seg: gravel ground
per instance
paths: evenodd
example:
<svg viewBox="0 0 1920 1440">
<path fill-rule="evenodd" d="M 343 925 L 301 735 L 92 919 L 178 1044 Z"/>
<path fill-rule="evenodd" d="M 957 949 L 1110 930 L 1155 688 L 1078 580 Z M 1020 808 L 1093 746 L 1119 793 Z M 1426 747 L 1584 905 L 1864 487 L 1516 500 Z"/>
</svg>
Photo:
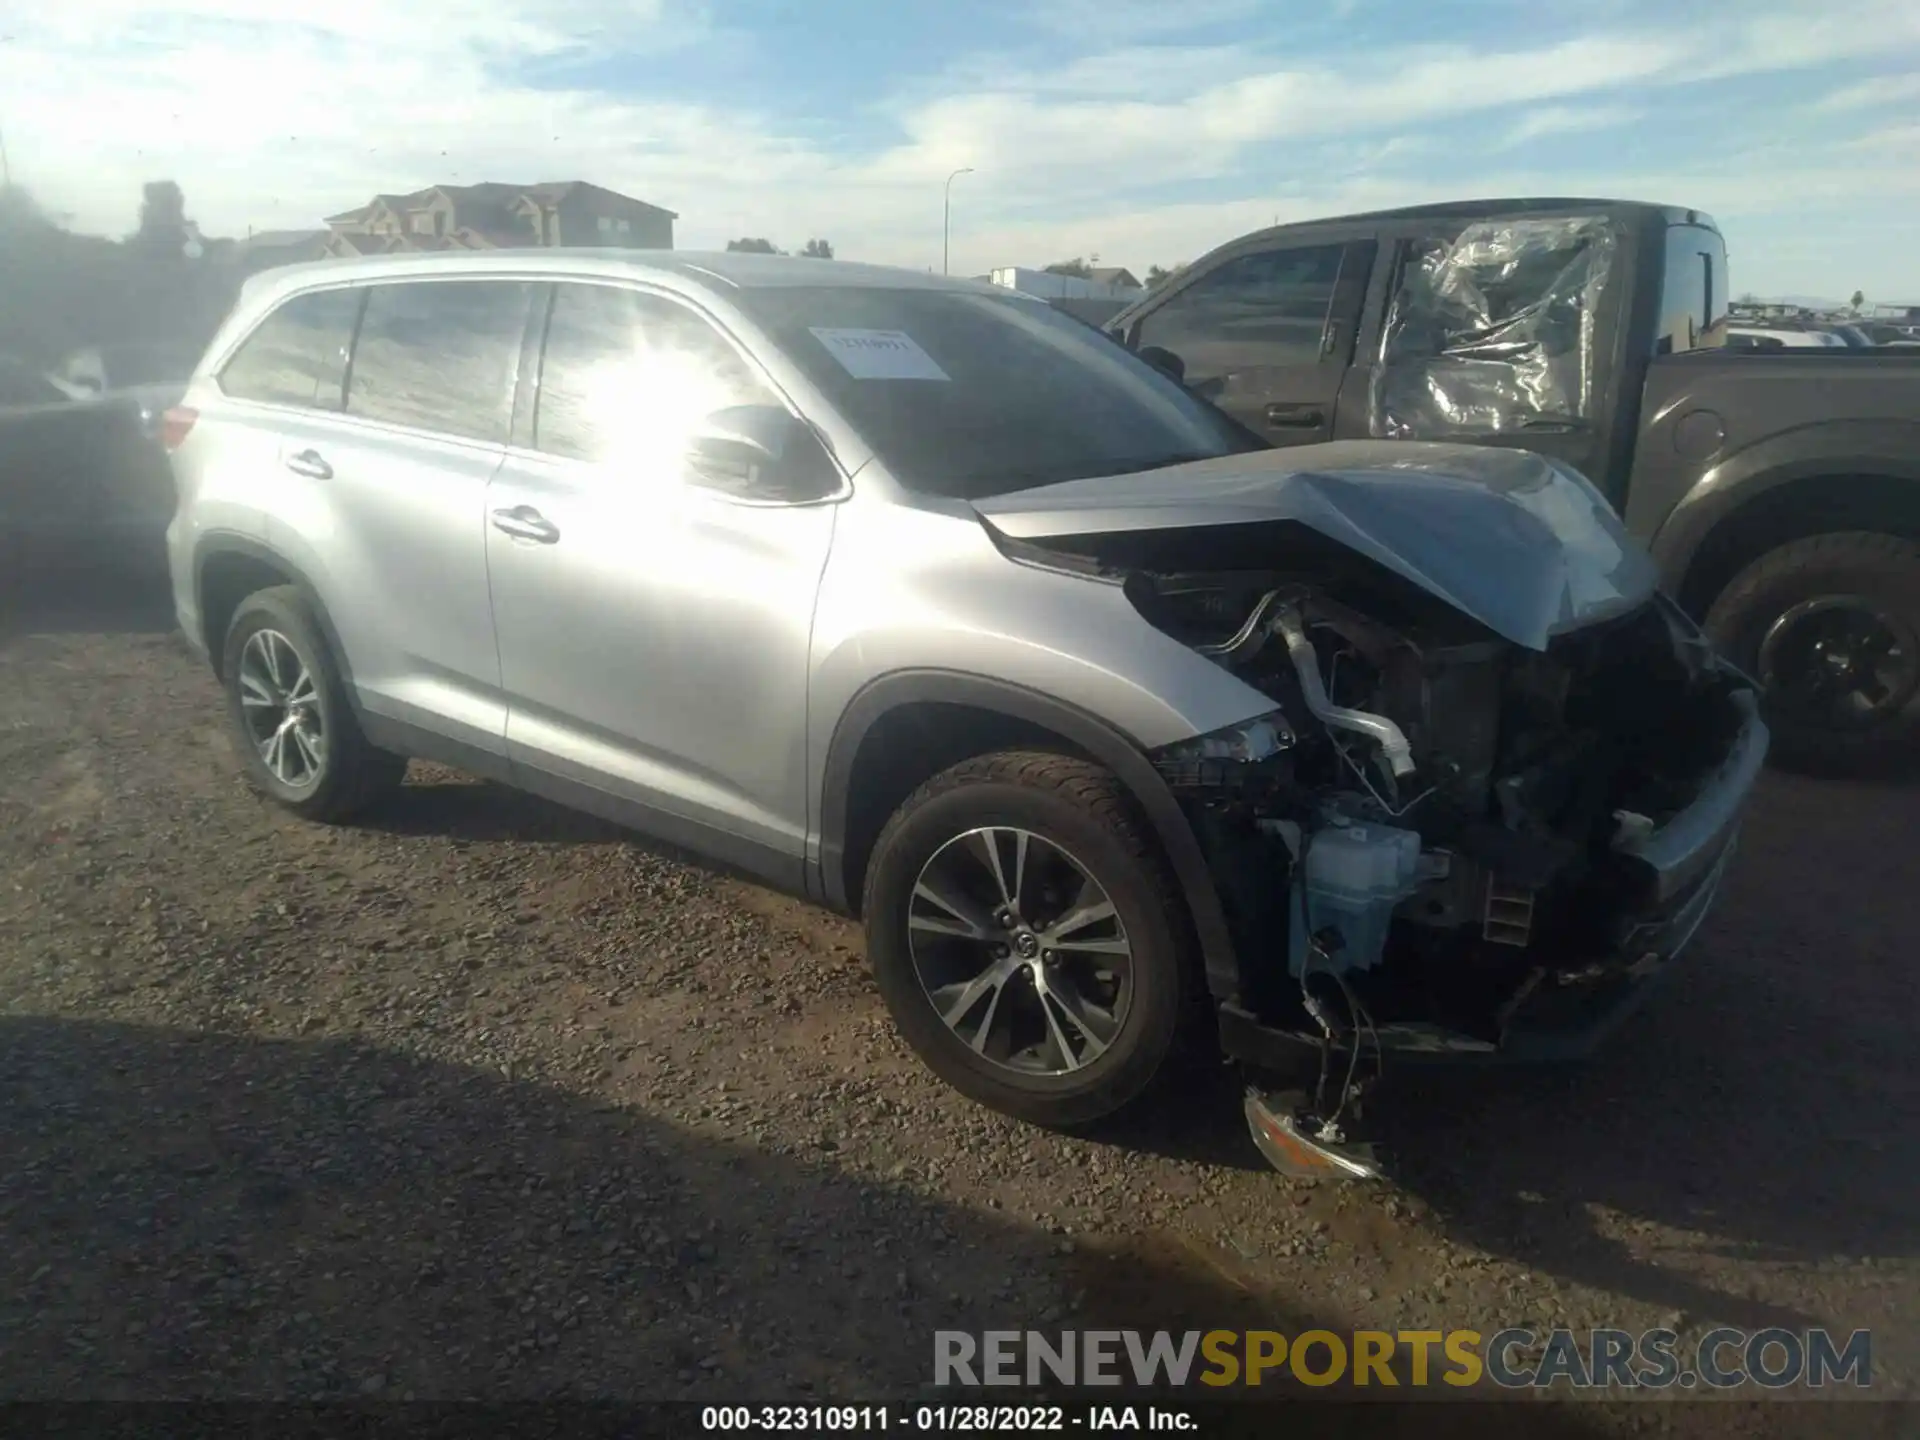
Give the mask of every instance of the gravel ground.
<svg viewBox="0 0 1920 1440">
<path fill-rule="evenodd" d="M 930 1377 L 933 1330 L 1014 1326 L 1493 1328 L 1507 1325 L 1872 1327 L 1878 1395 L 1920 1394 L 1920 1092 L 1913 1059 L 1920 791 L 1768 779 L 1723 903 L 1674 982 L 1601 1059 L 1580 1071 L 1409 1084 L 1385 1117 L 1402 1177 L 1393 1187 L 1312 1188 L 1265 1171 L 1242 1130 L 1230 1074 L 1194 1074 L 1177 1097 L 1097 1138 L 1064 1138 L 994 1118 L 933 1082 L 891 1032 L 849 924 L 685 864 L 593 820 L 422 764 L 397 799 L 356 829 L 305 826 L 257 802 L 238 779 L 214 685 L 147 596 L 75 602 L 14 595 L 0 634 L 0 1393 L 10 1397 L 913 1396 Z M 1587 1409 L 1607 1432 L 1673 1424 L 1674 1405 Z M 1892 1435 L 1914 1411 L 1850 1406 Z M 1755 1433 L 1757 1412 L 1721 1406 L 1729 1433 Z"/>
</svg>

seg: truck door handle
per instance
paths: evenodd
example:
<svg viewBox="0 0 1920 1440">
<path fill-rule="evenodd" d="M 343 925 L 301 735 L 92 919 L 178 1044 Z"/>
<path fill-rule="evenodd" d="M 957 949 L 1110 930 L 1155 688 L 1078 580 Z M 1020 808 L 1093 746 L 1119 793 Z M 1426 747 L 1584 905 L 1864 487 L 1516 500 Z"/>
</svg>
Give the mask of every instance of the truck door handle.
<svg viewBox="0 0 1920 1440">
<path fill-rule="evenodd" d="M 1265 411 L 1265 419 L 1268 427 L 1308 429 L 1321 428 L 1325 423 L 1325 413 L 1320 407 L 1310 404 L 1270 404 Z"/>
<path fill-rule="evenodd" d="M 559 529 L 532 507 L 521 505 L 492 511 L 491 522 L 495 528 L 512 537 L 544 544 L 554 544 L 560 537 Z"/>
<path fill-rule="evenodd" d="M 332 467 L 316 450 L 309 448 L 286 457 L 284 462 L 287 469 L 302 476 L 319 480 L 331 479 L 333 475 Z"/>
</svg>

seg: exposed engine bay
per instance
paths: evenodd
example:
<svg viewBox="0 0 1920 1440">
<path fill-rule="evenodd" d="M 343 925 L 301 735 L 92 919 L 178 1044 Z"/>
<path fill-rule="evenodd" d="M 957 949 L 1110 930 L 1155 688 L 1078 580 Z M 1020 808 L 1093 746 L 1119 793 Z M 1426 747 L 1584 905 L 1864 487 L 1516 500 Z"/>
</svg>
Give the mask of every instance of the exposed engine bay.
<svg viewBox="0 0 1920 1440">
<path fill-rule="evenodd" d="M 1502 640 L 1440 604 L 1343 604 L 1330 587 L 1270 573 L 1210 574 L 1132 572 L 1127 593 L 1143 616 L 1272 698 L 1277 710 L 1260 722 L 1170 748 L 1157 759 L 1209 854 L 1242 954 L 1283 954 L 1286 962 L 1248 971 L 1246 1003 L 1268 1023 L 1366 1027 L 1405 1048 L 1496 1048 L 1512 1010 L 1539 987 L 1598 981 L 1634 961 L 1623 949 L 1654 900 L 1647 871 L 1625 851 L 1688 807 L 1725 759 L 1743 719 L 1731 698 L 1746 682 L 1717 664 L 1688 621 L 1663 599 L 1559 638 L 1541 653 Z"/>
<path fill-rule="evenodd" d="M 973 502 L 1010 558 L 1118 584 L 1139 616 L 1271 702 L 1273 709 L 1151 752 L 1201 848 L 1231 936 L 1233 977 L 1209 970 L 1225 1051 L 1257 1075 L 1319 1052 L 1320 1085 L 1308 1104 L 1276 1107 L 1265 1091 L 1249 1089 L 1249 1122 L 1265 1154 L 1289 1173 L 1370 1173 L 1371 1161 L 1334 1153 L 1344 1117 L 1387 1058 L 1565 1059 L 1589 1051 L 1692 935 L 1713 901 L 1768 745 L 1752 683 L 1715 656 L 1695 625 L 1660 593 L 1653 564 L 1591 484 L 1553 460 L 1518 449 L 1393 442 L 1335 442 L 1046 487 Z M 1335 1055 L 1346 1079 L 1328 1085 Z"/>
</svg>

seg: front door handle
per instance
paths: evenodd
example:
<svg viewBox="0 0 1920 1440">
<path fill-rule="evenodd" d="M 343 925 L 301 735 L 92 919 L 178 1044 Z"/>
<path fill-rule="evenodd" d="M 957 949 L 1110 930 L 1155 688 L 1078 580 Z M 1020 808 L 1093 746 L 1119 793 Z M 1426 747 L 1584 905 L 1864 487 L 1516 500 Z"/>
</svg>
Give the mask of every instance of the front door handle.
<svg viewBox="0 0 1920 1440">
<path fill-rule="evenodd" d="M 554 544 L 560 537 L 560 530 L 531 506 L 522 505 L 492 511 L 491 520 L 495 528 L 512 537 L 544 544 Z"/>
<path fill-rule="evenodd" d="M 1326 422 L 1324 410 L 1318 406 L 1310 404 L 1272 404 L 1267 407 L 1265 414 L 1266 425 L 1273 428 L 1308 429 L 1322 428 Z"/>
<path fill-rule="evenodd" d="M 284 462 L 287 469 L 302 476 L 319 480 L 331 479 L 334 474 L 330 465 L 316 450 L 309 448 L 286 457 Z"/>
</svg>

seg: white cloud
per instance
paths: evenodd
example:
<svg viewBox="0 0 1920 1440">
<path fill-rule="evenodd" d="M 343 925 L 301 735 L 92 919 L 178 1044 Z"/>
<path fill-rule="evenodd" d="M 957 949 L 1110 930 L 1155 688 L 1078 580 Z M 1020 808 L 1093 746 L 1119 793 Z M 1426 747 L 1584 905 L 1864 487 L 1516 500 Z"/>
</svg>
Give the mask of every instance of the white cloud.
<svg viewBox="0 0 1920 1440">
<path fill-rule="evenodd" d="M 1814 108 L 1830 112 L 1845 112 L 1920 101 L 1920 72 L 1878 76 L 1843 87 L 1825 96 Z"/>
<path fill-rule="evenodd" d="M 174 177 L 209 234 L 311 224 L 374 193 L 449 181 L 588 178 L 682 212 L 679 241 L 690 248 L 761 233 L 787 244 L 824 234 L 847 256 L 925 266 L 940 256 L 940 181 L 959 165 L 977 171 L 954 186 L 956 270 L 1093 252 L 1136 267 L 1188 258 L 1235 233 L 1273 220 L 1472 193 L 1615 191 L 1723 208 L 1715 200 L 1850 204 L 1861 195 L 1911 197 L 1897 130 L 1836 166 L 1803 154 L 1687 157 L 1698 135 L 1676 135 L 1668 163 L 1617 176 L 1508 173 L 1430 133 L 1457 116 L 1490 115 L 1493 135 L 1522 140 L 1620 122 L 1672 95 L 1697 101 L 1702 77 L 1767 72 L 1920 46 L 1920 9 L 1906 0 L 1831 0 L 1817 13 L 1754 1 L 1733 22 L 1616 29 L 1525 47 L 1413 46 L 1319 59 L 1292 49 L 1148 44 L 1180 7 L 1144 1 L 1088 14 L 1081 55 L 1044 68 L 966 56 L 935 81 L 898 92 L 888 108 L 898 137 L 870 153 L 836 151 L 731 94 L 701 103 L 537 87 L 505 78 L 530 59 L 556 69 L 598 54 L 715 43 L 682 0 L 514 0 L 416 7 L 335 0 L 292 19 L 271 0 L 75 0 L 12 21 L 0 47 L 0 113 L 15 174 L 53 210 L 110 233 L 131 229 L 142 181 Z M 1209 181 L 1246 199 L 1155 204 L 1157 187 Z M 1079 0 L 1054 0 L 1051 15 L 1068 16 Z"/>
<path fill-rule="evenodd" d="M 1506 146 L 1517 146 L 1541 138 L 1617 127 L 1639 119 L 1646 113 L 1642 108 L 1627 106 L 1550 106 L 1529 109 L 1509 131 L 1503 142 Z"/>
</svg>

